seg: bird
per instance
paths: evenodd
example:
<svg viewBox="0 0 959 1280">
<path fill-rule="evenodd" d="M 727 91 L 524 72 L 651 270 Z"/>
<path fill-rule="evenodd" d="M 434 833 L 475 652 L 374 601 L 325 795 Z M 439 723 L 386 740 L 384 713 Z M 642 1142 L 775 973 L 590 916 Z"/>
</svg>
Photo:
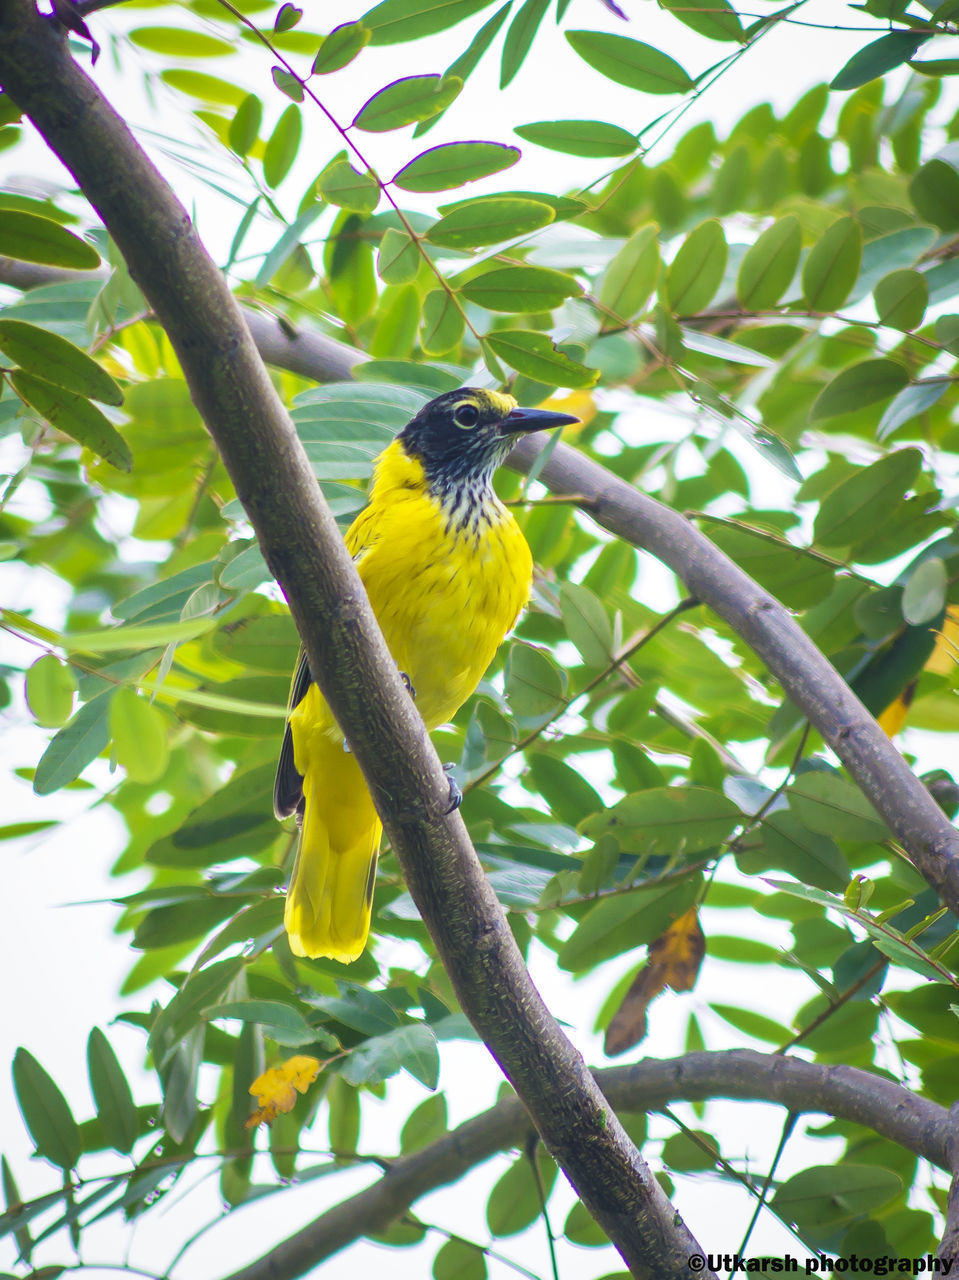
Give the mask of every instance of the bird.
<svg viewBox="0 0 959 1280">
<path fill-rule="evenodd" d="M 424 405 L 376 460 L 367 504 L 350 526 L 345 539 L 389 649 L 428 729 L 447 723 L 478 686 L 497 649 L 528 603 L 532 582 L 532 555 L 517 522 L 493 491 L 492 478 L 521 435 L 580 421 L 576 416 L 541 408 L 521 408 L 512 394 L 464 386 L 441 394 Z M 363 953 L 369 933 L 375 873 L 382 827 L 361 770 L 312 675 L 302 646 L 292 681 L 288 713 L 274 787 L 274 811 L 281 820 L 295 813 L 301 830 L 285 904 L 284 921 L 291 951 L 298 956 L 352 962 Z M 462 798 L 451 779 L 451 809 Z"/>
</svg>

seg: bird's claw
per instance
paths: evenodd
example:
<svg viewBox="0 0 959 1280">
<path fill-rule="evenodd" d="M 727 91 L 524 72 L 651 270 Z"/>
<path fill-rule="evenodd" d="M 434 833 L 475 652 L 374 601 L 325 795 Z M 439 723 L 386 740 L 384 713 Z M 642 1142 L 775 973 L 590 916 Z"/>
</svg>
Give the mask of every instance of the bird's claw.
<svg viewBox="0 0 959 1280">
<path fill-rule="evenodd" d="M 408 693 L 414 702 L 416 699 L 416 691 L 408 674 L 404 671 L 400 670 L 399 673 L 401 679 Z"/>
<path fill-rule="evenodd" d="M 443 769 L 449 784 L 449 792 L 448 805 L 444 812 L 447 816 L 459 808 L 463 800 L 463 791 L 452 775 L 452 771 L 456 768 L 456 764 L 452 762 L 442 764 Z"/>
</svg>

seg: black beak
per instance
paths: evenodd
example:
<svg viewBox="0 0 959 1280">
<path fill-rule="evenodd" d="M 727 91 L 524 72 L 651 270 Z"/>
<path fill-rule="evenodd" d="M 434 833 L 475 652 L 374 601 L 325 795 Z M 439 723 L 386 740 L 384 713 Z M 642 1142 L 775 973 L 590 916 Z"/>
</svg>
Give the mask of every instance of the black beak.
<svg viewBox="0 0 959 1280">
<path fill-rule="evenodd" d="M 500 433 L 504 435 L 522 435 L 546 429 L 550 429 L 579 422 L 579 418 L 573 415 L 540 409 L 516 408 L 500 423 Z"/>
</svg>

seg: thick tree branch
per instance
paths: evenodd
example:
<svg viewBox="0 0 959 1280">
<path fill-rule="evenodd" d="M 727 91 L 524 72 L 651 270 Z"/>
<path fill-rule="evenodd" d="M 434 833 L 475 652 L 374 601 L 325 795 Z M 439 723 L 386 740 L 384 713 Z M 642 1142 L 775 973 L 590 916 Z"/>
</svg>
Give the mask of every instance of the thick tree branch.
<svg viewBox="0 0 959 1280">
<path fill-rule="evenodd" d="M 280 321 L 258 309 L 248 306 L 241 306 L 243 317 L 261 357 L 266 362 L 312 380 L 324 382 L 348 379 L 356 364 L 368 358 L 365 354 L 335 339 L 308 329 L 297 327 L 287 320 Z M 73 271 L 0 257 L 0 283 L 26 290 L 70 280 L 88 279 L 100 273 Z"/>
<path fill-rule="evenodd" d="M 629 1066 L 596 1071 L 596 1079 L 617 1111 L 658 1111 L 674 1102 L 726 1098 L 777 1103 L 796 1113 L 820 1112 L 865 1125 L 941 1168 L 949 1169 L 952 1121 L 947 1110 L 878 1075 L 852 1067 L 815 1064 L 779 1055 L 738 1050 L 693 1053 L 671 1060 L 645 1060 Z M 457 1179 L 499 1151 L 523 1146 L 529 1122 L 518 1099 L 508 1099 L 465 1123 L 422 1150 L 394 1161 L 376 1183 L 330 1209 L 267 1254 L 230 1275 L 226 1280 L 277 1280 L 295 1273 L 288 1270 L 287 1253 L 309 1258 L 313 1266 L 365 1235 L 380 1232 L 409 1209 L 418 1198 Z"/>
<path fill-rule="evenodd" d="M 177 351 L 191 394 L 219 449 L 274 575 L 287 596 L 313 670 L 363 769 L 408 884 L 453 981 L 460 1003 L 523 1100 L 546 1145 L 636 1276 L 679 1277 L 696 1245 L 575 1051 L 533 988 L 503 912 L 484 876 L 459 814 L 447 815 L 448 784 L 430 740 L 393 664 L 353 566 L 312 474 L 287 412 L 279 402 L 235 300 L 201 244 L 183 207 L 90 78 L 73 61 L 62 36 L 35 11 L 34 0 L 0 0 L 0 81 L 73 175 L 106 226 Z M 305 1256 L 282 1274 L 293 1276 L 311 1265 Z"/>
<path fill-rule="evenodd" d="M 720 615 L 763 661 L 792 701 L 822 734 L 910 856 L 915 866 L 953 912 L 959 915 L 959 834 L 843 679 L 786 610 L 691 524 L 684 516 L 640 492 L 576 450 L 560 445 L 550 456 L 538 478 L 552 490 L 583 494 L 585 511 L 605 529 L 650 552 L 676 572 L 690 593 Z M 544 445 L 530 436 L 516 447 L 509 462 L 523 472 L 530 467 Z"/>
</svg>

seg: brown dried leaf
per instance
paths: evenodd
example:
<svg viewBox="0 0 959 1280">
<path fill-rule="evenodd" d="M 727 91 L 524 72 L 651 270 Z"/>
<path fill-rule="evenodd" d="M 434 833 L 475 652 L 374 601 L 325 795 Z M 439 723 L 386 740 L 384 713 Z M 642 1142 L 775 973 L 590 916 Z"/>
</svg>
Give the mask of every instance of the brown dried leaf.
<svg viewBox="0 0 959 1280">
<path fill-rule="evenodd" d="M 645 1037 L 647 1029 L 647 1011 L 651 1002 L 667 986 L 676 991 L 690 990 L 694 987 L 705 952 L 705 939 L 699 923 L 697 909 L 694 905 L 677 919 L 669 928 L 649 945 L 647 961 L 630 987 L 606 1031 L 604 1049 L 607 1056 L 617 1055 L 636 1045 Z"/>
</svg>

